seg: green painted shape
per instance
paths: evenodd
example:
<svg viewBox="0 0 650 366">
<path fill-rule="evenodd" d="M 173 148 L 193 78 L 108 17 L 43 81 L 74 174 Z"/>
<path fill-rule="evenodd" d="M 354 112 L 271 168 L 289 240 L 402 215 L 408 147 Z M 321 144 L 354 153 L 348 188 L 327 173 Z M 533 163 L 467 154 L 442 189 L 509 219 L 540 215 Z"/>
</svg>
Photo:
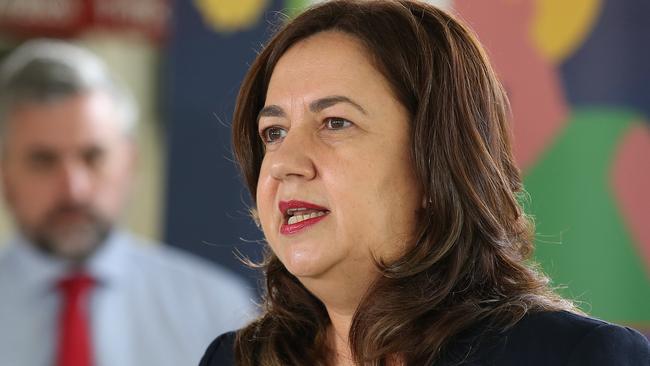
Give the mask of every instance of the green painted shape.
<svg viewBox="0 0 650 366">
<path fill-rule="evenodd" d="M 531 197 L 528 212 L 534 216 L 536 224 L 536 258 L 553 280 L 553 284 L 569 287 L 560 291 L 563 295 L 579 301 L 584 310 L 598 317 L 613 321 L 644 325 L 650 324 L 650 282 L 630 234 L 617 207 L 611 187 L 611 170 L 618 142 L 638 116 L 625 110 L 591 109 L 574 112 L 566 128 L 538 163 L 525 177 L 525 186 Z"/>
<path fill-rule="evenodd" d="M 305 9 L 305 8 L 311 4 L 308 0 L 285 0 L 285 13 L 288 15 L 293 18 L 295 16 Z"/>
</svg>

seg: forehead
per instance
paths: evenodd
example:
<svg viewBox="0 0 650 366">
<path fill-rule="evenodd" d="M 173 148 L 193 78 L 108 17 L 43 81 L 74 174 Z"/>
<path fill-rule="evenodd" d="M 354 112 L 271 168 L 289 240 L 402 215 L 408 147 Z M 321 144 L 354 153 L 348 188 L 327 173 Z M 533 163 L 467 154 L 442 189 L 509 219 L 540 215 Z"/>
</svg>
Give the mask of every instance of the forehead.
<svg viewBox="0 0 650 366">
<path fill-rule="evenodd" d="M 113 100 L 106 94 L 101 92 L 89 92 L 82 94 L 67 96 L 44 102 L 25 102 L 15 107 L 7 117 L 5 124 L 6 132 L 5 143 L 10 146 L 21 146 L 37 144 L 54 148 L 83 144 L 100 143 L 112 140 L 121 134 L 120 125 Z"/>
<path fill-rule="evenodd" d="M 285 95 L 299 93 L 310 100 L 311 95 L 304 95 L 308 91 L 320 94 L 336 93 L 345 90 L 358 95 L 367 91 L 390 92 L 388 83 L 372 62 L 370 54 L 362 42 L 352 35 L 337 31 L 323 31 L 298 42 L 289 48 L 285 54 L 280 58 L 273 71 L 267 92 L 267 97 L 281 97 Z M 313 99 L 320 96 L 313 94 Z"/>
</svg>

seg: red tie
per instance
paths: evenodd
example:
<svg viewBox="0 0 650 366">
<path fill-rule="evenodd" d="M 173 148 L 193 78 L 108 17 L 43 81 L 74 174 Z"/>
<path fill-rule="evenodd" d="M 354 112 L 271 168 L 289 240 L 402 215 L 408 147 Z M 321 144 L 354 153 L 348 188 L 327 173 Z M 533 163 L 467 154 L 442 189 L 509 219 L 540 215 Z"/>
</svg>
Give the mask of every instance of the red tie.
<svg viewBox="0 0 650 366">
<path fill-rule="evenodd" d="M 62 307 L 60 315 L 59 344 L 56 366 L 92 366 L 92 350 L 90 332 L 88 322 L 87 310 L 88 302 L 88 293 L 94 283 L 93 279 L 82 273 L 78 273 L 60 281 L 58 285 L 62 295 Z"/>
</svg>

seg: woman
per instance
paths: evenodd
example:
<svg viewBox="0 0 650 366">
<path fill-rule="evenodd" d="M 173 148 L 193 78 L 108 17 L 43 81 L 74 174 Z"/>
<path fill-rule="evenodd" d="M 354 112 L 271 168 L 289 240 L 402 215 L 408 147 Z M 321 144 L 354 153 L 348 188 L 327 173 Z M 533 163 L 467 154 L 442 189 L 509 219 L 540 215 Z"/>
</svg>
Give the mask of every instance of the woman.
<svg viewBox="0 0 650 366">
<path fill-rule="evenodd" d="M 326 2 L 304 12 L 281 29 L 263 50 L 247 74 L 239 95 L 233 123 L 235 153 L 256 204 L 256 215 L 270 247 L 264 266 L 267 288 L 262 317 L 243 329 L 217 338 L 207 351 L 201 365 L 486 365 L 606 365 L 647 365 L 650 353 L 647 341 L 634 331 L 579 315 L 571 303 L 553 294 L 546 278 L 528 261 L 532 248 L 532 225 L 520 207 L 521 178 L 512 158 L 509 138 L 507 99 L 475 37 L 453 17 L 431 6 L 413 1 L 341 1 Z"/>
</svg>

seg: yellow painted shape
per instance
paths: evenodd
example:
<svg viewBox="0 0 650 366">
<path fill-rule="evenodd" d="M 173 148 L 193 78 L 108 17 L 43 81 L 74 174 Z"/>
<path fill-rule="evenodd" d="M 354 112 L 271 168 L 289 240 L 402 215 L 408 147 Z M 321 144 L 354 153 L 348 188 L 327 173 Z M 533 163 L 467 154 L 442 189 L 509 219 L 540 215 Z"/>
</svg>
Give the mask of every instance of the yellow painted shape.
<svg viewBox="0 0 650 366">
<path fill-rule="evenodd" d="M 592 30 L 600 14 L 602 6 L 602 0 L 535 0 L 535 18 L 532 25 L 532 33 L 533 41 L 540 51 L 552 62 L 560 63 L 578 49 Z"/>
<path fill-rule="evenodd" d="M 205 23 L 219 32 L 233 32 L 249 28 L 255 25 L 259 20 L 267 5 L 267 0 L 194 0 L 195 5 L 204 19 Z"/>
</svg>

